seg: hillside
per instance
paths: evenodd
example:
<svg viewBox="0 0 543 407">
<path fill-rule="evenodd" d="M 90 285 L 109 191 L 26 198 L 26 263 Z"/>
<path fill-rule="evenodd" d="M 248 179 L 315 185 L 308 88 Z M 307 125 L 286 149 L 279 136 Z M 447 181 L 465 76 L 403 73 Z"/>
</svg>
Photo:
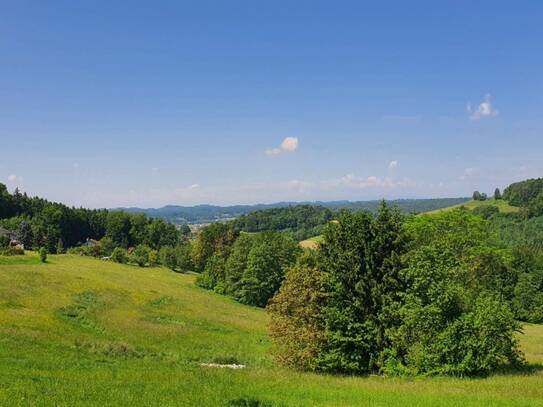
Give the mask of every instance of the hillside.
<svg viewBox="0 0 543 407">
<path fill-rule="evenodd" d="M 377 405 L 398 406 L 543 405 L 543 326 L 527 325 L 520 341 L 532 368 L 524 374 L 502 374 L 483 379 L 459 379 L 449 378 L 407 379 L 372 377 L 358 378 L 296 373 L 276 367 L 270 354 L 270 343 L 266 332 L 267 316 L 263 310 L 241 305 L 225 297 L 196 288 L 193 274 L 179 274 L 160 268 L 140 268 L 69 255 L 50 256 L 48 264 L 41 264 L 34 254 L 0 258 L 0 405 L 165 405 L 310 406 Z M 199 365 L 206 362 L 246 364 L 247 368 L 238 370 L 206 368 Z"/>
<path fill-rule="evenodd" d="M 458 204 L 448 207 L 438 209 L 426 212 L 427 213 L 436 213 L 440 212 L 444 210 L 449 210 L 455 208 L 464 207 L 470 210 L 475 210 L 473 209 L 491 206 L 495 206 L 499 208 L 500 213 L 515 213 L 520 211 L 520 208 L 515 206 L 510 205 L 507 201 L 503 200 L 495 200 L 494 198 L 490 198 L 484 201 L 471 200 Z"/>
<path fill-rule="evenodd" d="M 477 208 L 481 208 L 493 206 L 497 207 L 500 213 L 516 213 L 520 211 L 520 207 L 511 206 L 506 200 L 495 200 L 493 197 L 484 201 L 469 200 L 449 206 L 437 209 L 422 212 L 419 214 L 435 214 L 457 208 L 464 207 L 470 210 L 473 210 Z M 321 236 L 316 236 L 302 241 L 301 240 L 300 245 L 305 248 L 315 249 L 318 244 L 322 240 Z"/>
</svg>

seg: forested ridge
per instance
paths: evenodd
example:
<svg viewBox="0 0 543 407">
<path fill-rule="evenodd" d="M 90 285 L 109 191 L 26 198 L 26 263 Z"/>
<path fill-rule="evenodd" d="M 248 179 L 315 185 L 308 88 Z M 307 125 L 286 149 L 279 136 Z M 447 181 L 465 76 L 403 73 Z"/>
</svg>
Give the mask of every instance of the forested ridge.
<svg viewBox="0 0 543 407">
<path fill-rule="evenodd" d="M 36 197 L 30 197 L 25 193 L 20 193 L 17 189 L 11 195 L 4 185 L 0 183 L 0 226 L 27 248 L 44 249 L 49 253 L 61 253 L 69 249 L 85 244 L 81 251 L 98 256 L 110 256 L 115 248 L 126 250 L 130 247 L 143 246 L 145 250 L 158 250 L 166 246 L 174 246 L 183 240 L 189 232 L 186 227 L 178 231 L 174 226 L 161 219 L 152 219 L 143 214 L 129 214 L 121 211 L 95 210 L 71 207 Z M 2 234 L 0 246 L 8 246 L 10 238 Z"/>
</svg>

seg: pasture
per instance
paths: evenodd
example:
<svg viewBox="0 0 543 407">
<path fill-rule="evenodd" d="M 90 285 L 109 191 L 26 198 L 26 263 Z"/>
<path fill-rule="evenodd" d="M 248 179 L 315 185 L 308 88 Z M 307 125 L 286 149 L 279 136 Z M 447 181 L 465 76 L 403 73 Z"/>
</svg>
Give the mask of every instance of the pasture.
<svg viewBox="0 0 543 407">
<path fill-rule="evenodd" d="M 264 310 L 245 306 L 226 297 L 195 287 L 195 274 L 178 274 L 162 268 L 141 268 L 70 255 L 49 256 L 48 264 L 41 264 L 33 252 L 24 256 L 0 257 L 0 406 L 57 406 L 98 405 L 166 406 L 183 405 L 218 406 L 347 406 L 354 405 L 377 406 L 543 406 L 543 325 L 526 325 L 520 339 L 529 366 L 522 372 L 504 372 L 485 378 L 438 378 L 346 377 L 293 372 L 277 366 L 273 359 L 267 329 L 268 318 Z M 202 363 L 240 363 L 247 367 L 237 370 L 202 367 Z"/>
</svg>

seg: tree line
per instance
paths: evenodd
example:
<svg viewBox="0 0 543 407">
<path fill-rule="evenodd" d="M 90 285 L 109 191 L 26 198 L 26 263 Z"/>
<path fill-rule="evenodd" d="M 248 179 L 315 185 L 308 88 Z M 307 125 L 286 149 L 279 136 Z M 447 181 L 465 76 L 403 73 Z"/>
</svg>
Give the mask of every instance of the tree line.
<svg viewBox="0 0 543 407">
<path fill-rule="evenodd" d="M 142 214 L 130 214 L 120 211 L 94 210 L 71 207 L 36 197 L 29 197 L 26 193 L 22 194 L 17 190 L 10 194 L 5 185 L 0 183 L 0 226 L 10 231 L 27 248 L 46 248 L 48 253 L 61 253 L 68 249 L 85 243 L 89 240 L 94 241 L 103 241 L 102 244 L 93 244 L 88 251 L 93 255 L 102 255 L 109 256 L 116 247 L 127 249 L 141 244 L 153 250 L 158 250 L 162 247 L 167 246 L 174 247 L 190 233 L 190 229 L 184 228 L 177 230 L 175 226 L 161 219 L 152 219 Z"/>
<path fill-rule="evenodd" d="M 241 216 L 233 221 L 233 228 L 238 231 L 253 232 L 270 231 L 270 230 L 290 232 L 296 240 L 303 240 L 320 234 L 324 225 L 332 219 L 332 211 L 322 206 L 306 205 L 298 205 L 282 208 L 275 208 L 255 211 Z"/>
</svg>

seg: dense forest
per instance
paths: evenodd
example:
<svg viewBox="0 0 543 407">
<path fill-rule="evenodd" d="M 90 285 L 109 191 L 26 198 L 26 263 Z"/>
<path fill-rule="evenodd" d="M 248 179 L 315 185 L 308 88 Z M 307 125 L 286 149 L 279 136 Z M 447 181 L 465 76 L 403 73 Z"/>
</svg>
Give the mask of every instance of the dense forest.
<svg viewBox="0 0 543 407">
<path fill-rule="evenodd" d="M 332 211 L 321 206 L 301 205 L 283 208 L 277 208 L 257 211 L 244 215 L 233 221 L 233 229 L 248 232 L 257 232 L 274 230 L 279 231 L 290 232 L 296 240 L 302 240 L 320 234 L 324 225 L 332 219 Z"/>
<path fill-rule="evenodd" d="M 0 183 L 0 226 L 26 248 L 45 248 L 48 253 L 61 253 L 68 249 L 83 245 L 85 249 L 96 255 L 110 256 L 115 247 L 126 249 L 141 245 L 158 251 L 162 246 L 174 246 L 190 232 L 185 228 L 178 231 L 175 226 L 160 219 L 152 219 L 143 214 L 130 214 L 119 211 L 93 210 L 71 207 L 36 197 L 30 197 L 15 190 L 13 194 L 9 193 L 4 185 Z M 7 246 L 9 239 L 5 234 L 1 238 L 0 246 Z"/>
</svg>

